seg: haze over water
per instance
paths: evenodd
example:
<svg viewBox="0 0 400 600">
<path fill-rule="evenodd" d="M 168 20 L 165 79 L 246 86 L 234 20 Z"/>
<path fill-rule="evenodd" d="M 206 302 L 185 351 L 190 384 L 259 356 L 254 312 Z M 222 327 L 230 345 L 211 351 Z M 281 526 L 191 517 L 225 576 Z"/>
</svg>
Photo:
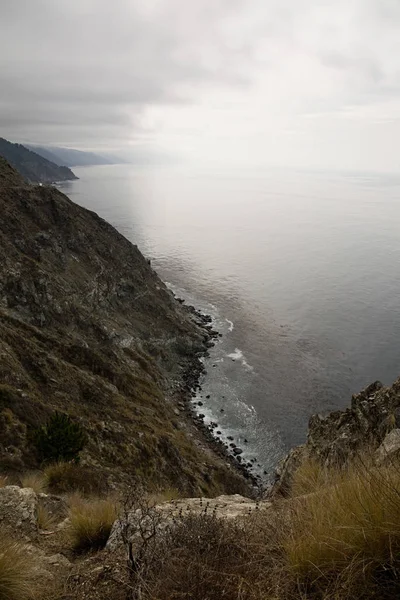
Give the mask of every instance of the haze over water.
<svg viewBox="0 0 400 600">
<path fill-rule="evenodd" d="M 177 293 L 212 315 L 223 337 L 213 352 L 204 386 L 201 410 L 208 420 L 217 420 L 223 438 L 232 435 L 244 449 L 244 460 L 254 458 L 269 472 L 286 449 L 305 440 L 308 418 L 314 413 L 342 409 L 349 405 L 351 395 L 378 378 L 388 384 L 400 374 L 400 177 L 386 175 L 313 173 L 278 170 L 215 171 L 172 166 L 150 167 L 124 166 L 74 168 L 80 179 L 63 185 L 62 190 L 77 203 L 97 212 L 140 248 L 160 275 Z"/>
</svg>

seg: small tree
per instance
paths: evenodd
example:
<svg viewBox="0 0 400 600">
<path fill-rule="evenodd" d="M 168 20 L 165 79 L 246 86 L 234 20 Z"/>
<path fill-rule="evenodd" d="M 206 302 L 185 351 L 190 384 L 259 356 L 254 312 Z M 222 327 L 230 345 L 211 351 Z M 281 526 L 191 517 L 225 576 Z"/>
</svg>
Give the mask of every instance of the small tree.
<svg viewBox="0 0 400 600">
<path fill-rule="evenodd" d="M 49 419 L 46 424 L 37 429 L 34 435 L 34 442 L 39 455 L 42 461 L 50 462 L 61 461 L 71 461 L 78 462 L 80 453 L 84 447 L 87 441 L 87 437 L 83 428 L 77 423 L 73 422 L 69 416 L 63 413 L 55 412 Z"/>
</svg>

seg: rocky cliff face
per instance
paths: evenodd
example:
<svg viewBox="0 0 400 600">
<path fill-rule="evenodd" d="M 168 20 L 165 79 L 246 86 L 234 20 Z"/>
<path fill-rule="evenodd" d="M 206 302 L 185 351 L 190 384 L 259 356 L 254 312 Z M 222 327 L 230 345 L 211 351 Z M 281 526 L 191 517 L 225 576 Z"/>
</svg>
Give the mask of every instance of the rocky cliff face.
<svg viewBox="0 0 400 600">
<path fill-rule="evenodd" d="M 400 378 L 390 387 L 385 387 L 378 381 L 373 383 L 359 393 L 352 396 L 350 407 L 343 411 L 332 412 L 325 416 L 318 414 L 310 417 L 307 444 L 293 449 L 277 468 L 277 480 L 273 489 L 273 494 L 279 493 L 286 496 L 289 491 L 292 475 L 304 459 L 308 457 L 316 459 L 323 465 L 328 467 L 348 464 L 359 455 L 364 453 L 373 454 L 373 459 L 379 463 L 383 461 L 386 455 L 392 455 L 400 449 Z"/>
<path fill-rule="evenodd" d="M 237 491 L 236 485 L 243 485 L 240 477 L 221 460 L 203 449 L 202 439 L 186 417 L 182 406 L 188 393 L 182 381 L 190 379 L 199 367 L 199 357 L 210 343 L 209 333 L 200 317 L 177 302 L 136 247 L 95 214 L 78 206 L 54 188 L 26 185 L 5 161 L 0 161 L 0 388 L 0 469 L 20 470 L 36 465 L 36 458 L 29 440 L 32 431 L 55 410 L 64 411 L 80 421 L 88 432 L 90 441 L 82 461 L 112 479 L 142 480 L 181 487 L 188 492 L 199 490 L 212 493 L 223 490 Z"/>
</svg>

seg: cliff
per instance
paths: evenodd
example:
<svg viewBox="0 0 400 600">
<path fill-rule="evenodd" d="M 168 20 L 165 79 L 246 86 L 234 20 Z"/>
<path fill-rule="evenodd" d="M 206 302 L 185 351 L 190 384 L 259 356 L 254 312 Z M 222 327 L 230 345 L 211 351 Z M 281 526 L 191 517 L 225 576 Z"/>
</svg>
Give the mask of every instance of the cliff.
<svg viewBox="0 0 400 600">
<path fill-rule="evenodd" d="M 400 448 L 400 378 L 389 387 L 385 387 L 378 380 L 352 396 L 350 407 L 342 411 L 335 411 L 326 415 L 316 414 L 310 418 L 306 444 L 293 449 L 277 468 L 275 483 L 271 491 L 271 495 L 290 495 L 292 480 L 302 463 L 311 460 L 326 468 L 340 468 L 350 464 L 360 456 L 368 456 L 368 460 L 379 461 L 388 453 L 392 459 Z"/>
<path fill-rule="evenodd" d="M 50 183 L 77 179 L 73 172 L 66 166 L 60 166 L 44 157 L 20 144 L 14 144 L 0 137 L 0 156 L 9 162 L 28 182 L 35 183 Z"/>
<path fill-rule="evenodd" d="M 242 490 L 247 487 L 237 472 L 207 449 L 201 434 L 192 424 L 185 411 L 185 402 L 189 393 L 187 384 L 200 369 L 199 358 L 212 342 L 204 318 L 178 303 L 136 247 L 94 213 L 79 207 L 53 187 L 28 186 L 5 161 L 0 161 L 0 382 L 0 467 L 2 471 L 19 472 L 39 465 L 31 440 L 33 431 L 57 410 L 66 413 L 82 424 L 90 440 L 80 461 L 95 472 L 107 486 L 143 481 L 149 486 L 173 486 L 190 493 L 211 493 Z"/>
</svg>

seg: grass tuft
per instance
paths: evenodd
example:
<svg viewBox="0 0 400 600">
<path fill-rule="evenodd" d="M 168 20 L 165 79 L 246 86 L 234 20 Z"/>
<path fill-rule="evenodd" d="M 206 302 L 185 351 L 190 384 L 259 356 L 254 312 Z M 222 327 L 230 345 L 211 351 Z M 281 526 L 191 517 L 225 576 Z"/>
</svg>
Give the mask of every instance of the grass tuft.
<svg viewBox="0 0 400 600">
<path fill-rule="evenodd" d="M 8 477 L 4 475 L 0 475 L 0 488 L 5 487 L 8 485 L 9 485 L 9 481 Z"/>
<path fill-rule="evenodd" d="M 56 518 L 49 511 L 44 505 L 39 503 L 37 509 L 37 522 L 39 529 L 44 530 L 51 530 L 55 526 L 56 522 Z"/>
<path fill-rule="evenodd" d="M 33 581 L 34 565 L 32 560 L 27 552 L 25 547 L 17 542 L 13 542 L 5 537 L 1 533 L 0 538 L 0 600 L 27 600 L 33 597 Z"/>
<path fill-rule="evenodd" d="M 333 472 L 331 482 L 314 493 L 294 500 L 291 518 L 291 534 L 284 543 L 290 567 L 303 583 L 316 587 L 334 582 L 347 589 L 360 588 L 362 593 L 368 593 L 364 590 L 394 586 L 400 574 L 400 469 L 394 465 L 379 469 L 358 463 L 344 473 Z M 319 476 L 330 482 L 329 470 Z M 400 595 L 400 584 L 396 590 Z"/>
<path fill-rule="evenodd" d="M 109 537 L 112 526 L 118 515 L 118 508 L 116 502 L 112 499 L 84 499 L 75 494 L 69 501 L 70 509 L 69 513 L 70 521 L 70 532 L 73 549 L 78 552 L 101 549 L 105 546 Z"/>
<path fill-rule="evenodd" d="M 48 487 L 53 493 L 61 493 L 78 492 L 84 494 L 98 494 L 105 491 L 107 486 L 104 476 L 88 468 L 72 462 L 59 462 L 48 465 L 44 470 L 45 481 Z"/>
<path fill-rule="evenodd" d="M 37 472 L 30 472 L 21 476 L 20 480 L 22 488 L 31 488 L 37 494 L 42 493 L 46 493 L 47 487 L 46 479 L 43 473 Z"/>
</svg>

